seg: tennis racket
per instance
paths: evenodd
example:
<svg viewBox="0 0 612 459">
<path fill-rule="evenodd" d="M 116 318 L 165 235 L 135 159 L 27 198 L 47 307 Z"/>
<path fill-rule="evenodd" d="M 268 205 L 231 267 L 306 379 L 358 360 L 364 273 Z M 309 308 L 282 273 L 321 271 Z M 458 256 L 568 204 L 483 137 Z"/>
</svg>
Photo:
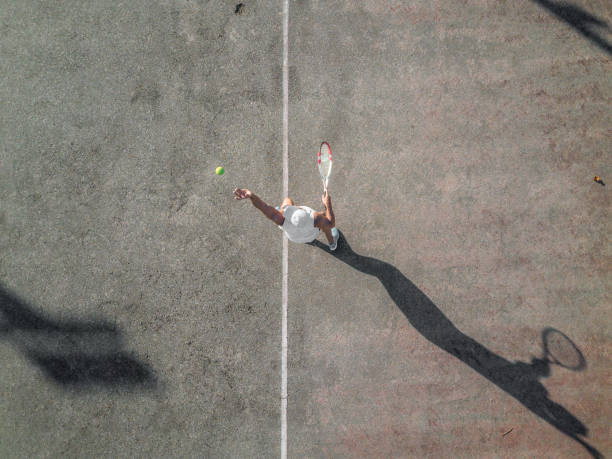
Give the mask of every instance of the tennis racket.
<svg viewBox="0 0 612 459">
<path fill-rule="evenodd" d="M 586 366 L 586 361 L 583 355 L 576 345 L 563 333 L 553 328 L 545 328 L 542 333 L 542 340 L 543 344 L 544 358 L 547 362 L 575 371 L 582 371 Z"/>
<path fill-rule="evenodd" d="M 321 146 L 317 156 L 318 162 L 318 166 L 324 188 L 324 193 L 326 192 L 332 168 L 332 152 L 330 147 L 327 142 L 323 142 Z"/>
</svg>

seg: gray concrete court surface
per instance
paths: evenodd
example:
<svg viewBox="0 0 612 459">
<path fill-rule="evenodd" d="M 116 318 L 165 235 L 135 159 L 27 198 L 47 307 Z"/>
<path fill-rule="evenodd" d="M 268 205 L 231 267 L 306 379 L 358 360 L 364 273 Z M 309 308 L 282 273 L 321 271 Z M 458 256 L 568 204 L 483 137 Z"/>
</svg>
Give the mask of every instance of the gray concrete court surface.
<svg viewBox="0 0 612 459">
<path fill-rule="evenodd" d="M 605 0 L 442 0 L 340 1 L 296 0 L 289 3 L 289 195 L 295 202 L 321 210 L 321 186 L 313 157 L 322 139 L 331 142 L 335 162 L 329 189 L 342 237 L 337 252 L 329 254 L 323 237 L 314 245 L 289 244 L 288 458 L 567 458 L 612 456 L 610 362 L 611 277 L 610 210 L 612 127 L 612 11 Z M 176 457 L 239 458 L 280 457 L 281 401 L 282 232 L 248 202 L 233 200 L 233 187 L 246 187 L 274 206 L 283 200 L 282 101 L 282 1 L 245 0 L 239 15 L 234 1 L 0 1 L 0 458 Z M 550 327 L 573 341 L 585 363 L 575 371 L 544 361 L 542 335 Z M 220 164 L 227 170 L 221 178 L 213 173 Z"/>
</svg>

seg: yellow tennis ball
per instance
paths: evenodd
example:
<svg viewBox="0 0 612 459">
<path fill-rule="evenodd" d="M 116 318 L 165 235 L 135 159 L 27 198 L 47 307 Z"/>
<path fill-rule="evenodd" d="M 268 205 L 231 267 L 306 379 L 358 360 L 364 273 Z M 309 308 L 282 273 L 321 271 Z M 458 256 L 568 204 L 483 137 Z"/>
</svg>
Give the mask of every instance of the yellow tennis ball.
<svg viewBox="0 0 612 459">
<path fill-rule="evenodd" d="M 223 175 L 224 173 L 224 168 L 222 167 L 217 167 L 216 172 L 217 175 Z"/>
</svg>

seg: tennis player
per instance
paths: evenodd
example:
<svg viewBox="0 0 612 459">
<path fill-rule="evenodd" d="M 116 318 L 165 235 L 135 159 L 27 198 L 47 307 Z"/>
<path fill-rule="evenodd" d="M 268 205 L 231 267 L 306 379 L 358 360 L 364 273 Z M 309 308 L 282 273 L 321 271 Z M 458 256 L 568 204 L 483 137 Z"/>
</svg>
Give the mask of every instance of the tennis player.
<svg viewBox="0 0 612 459">
<path fill-rule="evenodd" d="M 335 226 L 335 217 L 332 209 L 331 200 L 328 191 L 322 197 L 322 202 L 325 207 L 325 211 L 318 212 L 306 206 L 295 206 L 293 200 L 287 197 L 283 201 L 280 206 L 274 208 L 264 202 L 257 196 L 247 189 L 236 188 L 234 191 L 235 199 L 240 200 L 249 198 L 254 206 L 263 212 L 269 219 L 273 221 L 286 233 L 289 240 L 299 243 L 311 243 L 318 237 L 321 230 L 325 234 L 331 251 L 336 250 L 339 233 Z"/>
</svg>

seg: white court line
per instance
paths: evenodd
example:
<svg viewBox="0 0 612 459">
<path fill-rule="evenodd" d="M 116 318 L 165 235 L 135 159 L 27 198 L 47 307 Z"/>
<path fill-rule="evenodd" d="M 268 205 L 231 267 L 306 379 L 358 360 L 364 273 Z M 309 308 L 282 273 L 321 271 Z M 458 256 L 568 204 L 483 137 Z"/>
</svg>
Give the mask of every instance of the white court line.
<svg viewBox="0 0 612 459">
<path fill-rule="evenodd" d="M 282 264 L 283 273 L 282 294 L 282 341 L 281 345 L 282 357 L 281 406 L 281 459 L 286 459 L 287 455 L 287 352 L 288 348 L 287 327 L 288 283 L 288 240 L 286 235 L 283 231 L 283 241 Z M 282 199 L 288 196 L 288 29 L 289 7 L 289 0 L 283 0 L 283 195 Z"/>
</svg>

